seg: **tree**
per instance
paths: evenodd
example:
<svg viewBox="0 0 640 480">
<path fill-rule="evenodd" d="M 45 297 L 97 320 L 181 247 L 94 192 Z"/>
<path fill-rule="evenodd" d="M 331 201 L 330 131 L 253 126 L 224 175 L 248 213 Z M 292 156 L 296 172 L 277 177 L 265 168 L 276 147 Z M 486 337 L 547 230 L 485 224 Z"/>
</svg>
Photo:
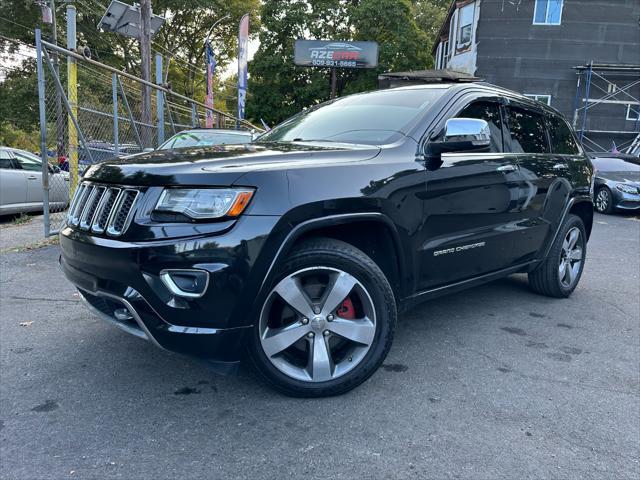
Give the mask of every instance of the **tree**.
<svg viewBox="0 0 640 480">
<path fill-rule="evenodd" d="M 153 40 L 152 48 L 165 56 L 165 68 L 169 68 L 168 80 L 175 92 L 203 101 L 205 88 L 204 40 L 211 25 L 226 13 L 231 17 L 218 25 L 212 37 L 220 73 L 234 57 L 237 47 L 237 33 L 240 16 L 250 12 L 253 29 L 258 25 L 258 0 L 152 0 L 153 11 L 167 19 Z M 51 27 L 42 23 L 40 9 L 35 1 L 15 0 L 1 0 L 0 5 L 0 60 L 6 80 L 0 79 L 0 108 L 3 122 L 29 132 L 38 122 L 37 90 L 34 59 L 28 56 L 23 65 L 20 60 L 27 51 L 34 56 L 23 44 L 33 45 L 35 41 L 34 29 L 42 28 L 44 40 L 51 38 Z M 97 31 L 96 26 L 108 6 L 108 0 L 76 0 L 78 47 L 89 47 L 93 59 L 136 75 L 140 73 L 140 55 L 137 40 L 113 33 Z M 95 67 L 91 70 L 80 65 L 78 73 L 82 103 L 94 105 L 111 105 L 110 74 L 97 75 Z M 66 4 L 57 0 L 58 42 L 64 46 L 66 34 Z M 219 81 L 217 89 L 228 97 L 227 87 Z M 64 86 L 66 71 L 62 57 L 61 79 Z M 225 101 L 217 100 L 216 106 L 224 106 Z"/>
<path fill-rule="evenodd" d="M 430 51 L 440 30 L 444 22 L 449 8 L 452 4 L 452 0 L 414 0 L 416 15 L 416 22 L 427 36 L 429 44 L 428 45 Z"/>
<path fill-rule="evenodd" d="M 207 32 L 213 23 L 227 13 L 231 17 L 219 25 L 212 36 L 217 52 L 217 62 L 222 71 L 234 57 L 237 47 L 237 33 L 240 16 L 250 12 L 253 29 L 259 24 L 258 10 L 259 0 L 151 0 L 154 13 L 165 17 L 166 21 L 152 41 L 152 49 L 167 57 L 172 56 L 172 67 L 169 78 L 175 91 L 190 96 L 196 92 L 198 85 L 204 85 L 204 42 Z M 76 1 L 78 46 L 89 46 L 94 59 L 136 75 L 140 72 L 140 55 L 137 41 L 118 34 L 98 31 L 96 26 L 107 8 L 108 0 Z M 42 27 L 44 39 L 50 38 L 50 26 L 42 25 L 40 9 L 35 2 L 20 0 L 1 0 L 0 5 L 0 52 L 15 51 L 18 44 L 1 37 L 6 37 L 33 45 L 35 41 L 34 28 Z M 65 3 L 58 0 L 57 17 L 58 21 L 59 43 L 64 46 L 66 19 Z"/>
<path fill-rule="evenodd" d="M 263 119 L 270 124 L 277 123 L 308 106 L 327 100 L 330 94 L 330 73 L 328 69 L 298 67 L 293 64 L 294 43 L 296 38 L 308 38 L 346 40 L 372 40 L 380 43 L 379 68 L 370 70 L 338 70 L 338 94 L 349 93 L 377 88 L 377 74 L 385 71 L 423 69 L 432 65 L 429 38 L 416 22 L 417 5 L 409 0 L 323 0 L 317 1 L 295 0 L 265 0 L 261 7 L 262 28 L 259 35 L 260 47 L 250 65 L 249 91 L 253 96 L 247 106 L 248 116 L 256 120 Z"/>
</svg>

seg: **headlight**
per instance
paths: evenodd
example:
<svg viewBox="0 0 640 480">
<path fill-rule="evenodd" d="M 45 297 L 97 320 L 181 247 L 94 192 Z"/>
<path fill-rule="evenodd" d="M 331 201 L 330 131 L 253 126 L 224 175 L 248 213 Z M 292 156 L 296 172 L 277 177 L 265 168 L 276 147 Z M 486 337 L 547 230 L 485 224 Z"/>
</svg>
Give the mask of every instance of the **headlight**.
<svg viewBox="0 0 640 480">
<path fill-rule="evenodd" d="M 198 189 L 192 188 L 186 189 L 174 188 L 163 190 L 154 210 L 161 212 L 169 212 L 180 213 L 194 219 L 208 219 L 226 217 L 238 217 L 246 207 L 253 195 L 254 190 L 244 189 L 228 189 L 208 188 Z"/>
<path fill-rule="evenodd" d="M 634 194 L 638 193 L 638 189 L 635 187 L 629 185 L 623 184 L 617 184 L 616 187 L 619 191 L 630 194 Z"/>
</svg>

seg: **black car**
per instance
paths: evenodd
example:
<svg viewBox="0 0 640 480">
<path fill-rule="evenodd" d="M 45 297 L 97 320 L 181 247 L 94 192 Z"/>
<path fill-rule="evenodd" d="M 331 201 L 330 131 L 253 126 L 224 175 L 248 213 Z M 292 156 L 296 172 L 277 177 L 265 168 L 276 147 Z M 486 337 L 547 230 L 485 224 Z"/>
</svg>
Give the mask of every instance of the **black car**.
<svg viewBox="0 0 640 480">
<path fill-rule="evenodd" d="M 640 211 L 640 159 L 631 155 L 606 153 L 590 154 L 595 171 L 595 195 L 594 202 L 596 211 L 608 214 L 617 210 L 628 211 Z"/>
<path fill-rule="evenodd" d="M 92 310 L 106 320 L 165 349 L 208 359 L 218 367 L 230 369 L 247 354 L 259 373 L 276 389 L 295 396 L 322 396 L 343 393 L 360 384 L 376 371 L 391 347 L 398 312 L 431 298 L 520 272 L 527 272 L 534 291 L 553 297 L 568 297 L 576 287 L 582 272 L 593 217 L 591 165 L 566 121 L 554 110 L 515 93 L 484 84 L 404 87 L 348 96 L 306 110 L 278 126 L 250 145 L 157 151 L 130 159 L 115 160 L 92 166 L 85 172 L 60 238 L 62 268 Z"/>
</svg>

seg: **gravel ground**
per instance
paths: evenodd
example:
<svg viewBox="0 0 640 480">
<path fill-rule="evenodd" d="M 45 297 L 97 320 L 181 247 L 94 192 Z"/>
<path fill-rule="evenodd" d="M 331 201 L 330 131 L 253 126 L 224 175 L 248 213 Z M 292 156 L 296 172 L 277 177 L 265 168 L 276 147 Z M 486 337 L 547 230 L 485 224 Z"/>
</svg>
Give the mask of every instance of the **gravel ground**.
<svg viewBox="0 0 640 480">
<path fill-rule="evenodd" d="M 42 215 L 30 215 L 17 221 L 18 216 L 0 216 L 0 253 L 22 249 L 37 245 L 45 242 L 43 220 Z"/>
<path fill-rule="evenodd" d="M 57 267 L 56 246 L 0 255 L 0 479 L 137 478 L 462 478 L 639 478 L 640 470 L 640 220 L 630 216 L 597 216 L 582 282 L 570 300 L 552 300 L 528 292 L 525 276 L 513 277 L 427 303 L 402 316 L 394 344 L 383 368 L 357 390 L 340 397 L 315 400 L 289 399 L 269 390 L 247 371 L 231 377 L 218 376 L 196 361 L 161 351 L 104 323 L 87 313 Z"/>
</svg>

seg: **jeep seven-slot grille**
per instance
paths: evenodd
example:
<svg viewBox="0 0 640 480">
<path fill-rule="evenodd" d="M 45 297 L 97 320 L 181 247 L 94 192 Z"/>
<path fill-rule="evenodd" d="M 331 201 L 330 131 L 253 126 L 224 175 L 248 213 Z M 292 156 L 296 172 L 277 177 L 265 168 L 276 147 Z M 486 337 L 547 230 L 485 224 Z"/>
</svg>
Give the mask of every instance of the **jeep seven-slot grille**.
<svg viewBox="0 0 640 480">
<path fill-rule="evenodd" d="M 125 232 L 132 218 L 135 203 L 140 193 L 137 189 L 115 187 L 83 182 L 78 188 L 71 203 L 67 217 L 67 223 L 73 227 L 99 234 L 105 233 L 110 236 L 120 236 Z"/>
</svg>

